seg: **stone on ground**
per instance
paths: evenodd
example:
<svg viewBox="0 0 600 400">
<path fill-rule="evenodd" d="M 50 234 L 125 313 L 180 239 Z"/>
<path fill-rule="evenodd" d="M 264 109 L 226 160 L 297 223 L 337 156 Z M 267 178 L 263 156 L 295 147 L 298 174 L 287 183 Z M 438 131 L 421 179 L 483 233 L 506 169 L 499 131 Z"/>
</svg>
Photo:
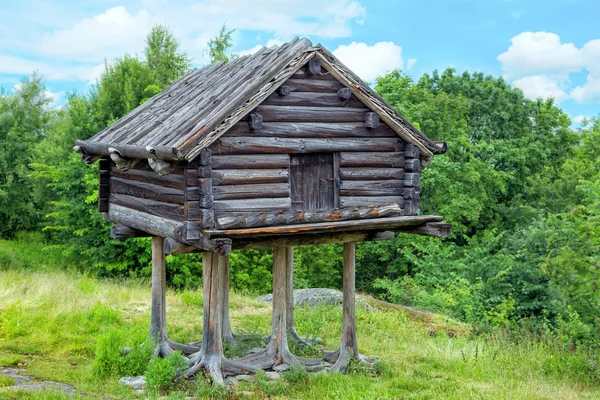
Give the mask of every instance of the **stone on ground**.
<svg viewBox="0 0 600 400">
<path fill-rule="evenodd" d="M 146 384 L 146 380 L 145 376 L 135 376 L 133 377 L 123 377 L 119 379 L 119 383 L 129 386 L 136 390 L 142 390 L 144 389 Z"/>
<path fill-rule="evenodd" d="M 298 289 L 293 291 L 294 303 L 295 306 L 313 306 L 321 304 L 334 304 L 332 305 L 342 304 L 343 295 L 341 291 L 333 289 L 321 288 L 311 288 L 307 289 Z M 370 308 L 366 301 L 359 295 L 356 295 L 356 305 L 360 307 Z M 272 294 L 268 294 L 259 297 L 257 300 L 267 302 L 272 302 Z"/>
</svg>

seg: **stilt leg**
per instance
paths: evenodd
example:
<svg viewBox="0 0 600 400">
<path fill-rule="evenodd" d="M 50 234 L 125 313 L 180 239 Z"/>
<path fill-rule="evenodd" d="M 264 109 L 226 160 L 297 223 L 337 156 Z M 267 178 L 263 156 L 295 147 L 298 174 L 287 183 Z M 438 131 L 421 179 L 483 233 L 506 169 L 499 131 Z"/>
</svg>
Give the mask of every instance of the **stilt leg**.
<svg viewBox="0 0 600 400">
<path fill-rule="evenodd" d="M 202 257 L 203 265 L 203 283 L 204 305 L 202 350 L 192 359 L 191 367 L 183 373 L 182 377 L 188 377 L 202 370 L 206 370 L 216 384 L 224 384 L 223 372 L 235 374 L 252 372 L 256 372 L 257 368 L 237 362 L 227 360 L 223 355 L 223 327 L 222 323 L 223 313 L 223 280 L 228 278 L 224 275 L 226 271 L 227 256 L 221 256 L 217 254 L 205 252 Z"/>
<path fill-rule="evenodd" d="M 287 263 L 288 251 L 286 247 L 278 247 L 273 249 L 273 299 L 272 330 L 267 347 L 261 351 L 247 356 L 240 361 L 268 369 L 276 365 L 285 364 L 296 366 L 300 364 L 299 359 L 290 352 L 286 333 L 288 289 L 289 280 L 287 276 Z"/>
<path fill-rule="evenodd" d="M 154 351 L 154 356 L 159 357 L 166 357 L 174 350 L 179 350 L 186 354 L 190 354 L 199 350 L 199 347 L 185 345 L 177 343 L 168 339 L 166 324 L 166 262 L 164 252 L 164 238 L 156 236 L 152 238 L 152 291 L 151 320 L 149 336 L 156 342 L 156 347 Z"/>
<path fill-rule="evenodd" d="M 355 299 L 355 243 L 344 243 L 343 289 L 343 322 L 341 343 L 339 349 L 334 352 L 326 352 L 324 358 L 335 363 L 330 370 L 332 372 L 344 372 L 348 365 L 349 361 L 353 359 L 359 362 L 368 362 L 366 357 L 359 354 L 356 336 Z"/>
</svg>

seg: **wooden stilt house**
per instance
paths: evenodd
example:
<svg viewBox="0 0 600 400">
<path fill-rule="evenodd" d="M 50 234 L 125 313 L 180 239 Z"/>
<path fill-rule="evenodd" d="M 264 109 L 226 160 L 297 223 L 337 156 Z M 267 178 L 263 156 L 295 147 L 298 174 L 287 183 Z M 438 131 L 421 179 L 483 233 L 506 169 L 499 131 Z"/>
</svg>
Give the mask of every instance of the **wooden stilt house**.
<svg viewBox="0 0 600 400">
<path fill-rule="evenodd" d="M 411 124 L 322 46 L 313 46 L 308 39 L 297 39 L 279 47 L 265 48 L 252 55 L 194 70 L 154 97 L 90 139 L 76 141 L 74 148 L 88 164 L 100 159 L 99 210 L 114 224 L 112 236 L 121 238 L 150 235 L 166 239 L 164 247 L 168 254 L 203 250 L 214 265 L 233 248 L 270 247 L 277 248 L 274 259 L 290 264 L 290 256 L 281 250 L 293 245 L 344 242 L 353 256 L 353 242 L 388 239 L 397 231 L 443 237 L 448 235 L 451 226 L 441 223 L 441 216 L 419 215 L 420 173 L 434 155 L 445 153 L 445 143 L 433 142 Z"/>
</svg>

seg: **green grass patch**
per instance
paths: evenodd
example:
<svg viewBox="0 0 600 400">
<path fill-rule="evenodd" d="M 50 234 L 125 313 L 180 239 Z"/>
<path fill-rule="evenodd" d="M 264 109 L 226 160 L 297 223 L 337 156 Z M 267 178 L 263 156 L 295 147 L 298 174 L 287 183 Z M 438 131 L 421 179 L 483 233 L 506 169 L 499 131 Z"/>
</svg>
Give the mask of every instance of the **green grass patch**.
<svg viewBox="0 0 600 400">
<path fill-rule="evenodd" d="M 63 382 L 73 385 L 82 397 L 124 399 L 136 397 L 132 390 L 118 383 L 118 377 L 125 375 L 150 374 L 154 383 L 147 396 L 163 394 L 172 399 L 191 397 L 222 399 L 228 398 L 327 399 L 403 398 L 408 399 L 600 399 L 600 380 L 597 356 L 579 351 L 570 351 L 550 338 L 520 335 L 518 339 L 501 333 L 474 338 L 470 335 L 468 326 L 439 315 L 428 318 L 414 318 L 395 308 L 357 309 L 358 347 L 363 354 L 380 356 L 380 362 L 373 369 L 352 363 L 348 374 L 310 374 L 303 370 L 285 372 L 281 380 L 274 382 L 261 375 L 255 382 L 240 382 L 233 393 L 216 388 L 200 374 L 195 382 L 171 386 L 174 365 L 165 360 L 149 362 L 154 343 L 146 342 L 150 311 L 150 288 L 146 282 L 101 280 L 71 273 L 49 271 L 36 273 L 21 269 L 0 271 L 0 366 L 26 365 L 26 373 L 39 379 Z M 341 307 L 323 305 L 316 307 L 298 307 L 295 317 L 300 336 L 322 339 L 322 347 L 293 350 L 302 355 L 315 356 L 324 348 L 332 350 L 339 346 L 342 316 Z M 202 304 L 200 291 L 169 292 L 167 296 L 168 312 L 168 332 L 173 339 L 182 342 L 198 341 L 202 336 Z M 270 306 L 232 292 L 231 318 L 234 332 L 256 334 L 262 337 L 270 333 Z M 250 348 L 261 345 L 261 340 L 224 348 L 229 358 L 240 357 Z M 51 394 L 18 396 L 0 391 L 1 399 L 62 398 Z M 252 396 L 241 396 L 243 391 L 252 392 Z M 131 352 L 124 354 L 124 347 L 131 347 Z"/>
<path fill-rule="evenodd" d="M 2 387 L 6 387 L 15 385 L 16 382 L 15 382 L 14 378 L 8 376 L 0 375 L 0 388 Z"/>
</svg>

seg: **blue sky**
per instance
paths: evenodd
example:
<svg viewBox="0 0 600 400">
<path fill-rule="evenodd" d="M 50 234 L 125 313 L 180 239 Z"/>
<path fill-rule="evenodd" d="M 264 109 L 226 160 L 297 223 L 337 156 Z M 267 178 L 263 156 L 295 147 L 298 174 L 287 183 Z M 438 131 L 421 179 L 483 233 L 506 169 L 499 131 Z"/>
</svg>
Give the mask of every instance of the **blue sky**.
<svg viewBox="0 0 600 400">
<path fill-rule="evenodd" d="M 102 71 L 104 61 L 126 53 L 133 54 L 142 52 L 145 36 L 155 23 L 169 25 L 197 66 L 207 63 L 206 42 L 216 33 L 223 22 L 236 29 L 234 51 L 242 54 L 254 51 L 261 45 L 277 44 L 296 36 L 305 36 L 326 46 L 368 82 L 394 68 L 401 68 L 417 78 L 424 73 L 452 67 L 458 70 L 480 71 L 505 78 L 529 97 L 553 97 L 577 123 L 584 116 L 597 116 L 600 112 L 600 32 L 597 20 L 600 15 L 600 3 L 596 0 L 457 0 L 453 1 L 365 0 L 208 0 L 177 1 L 161 0 L 122 1 L 108 0 L 75 1 L 71 0 L 37 0 L 27 1 L 3 0 L 0 6 L 0 85 L 10 89 L 25 75 L 37 69 L 45 76 L 49 92 L 59 105 L 65 92 L 71 90 L 86 91 Z"/>
</svg>

